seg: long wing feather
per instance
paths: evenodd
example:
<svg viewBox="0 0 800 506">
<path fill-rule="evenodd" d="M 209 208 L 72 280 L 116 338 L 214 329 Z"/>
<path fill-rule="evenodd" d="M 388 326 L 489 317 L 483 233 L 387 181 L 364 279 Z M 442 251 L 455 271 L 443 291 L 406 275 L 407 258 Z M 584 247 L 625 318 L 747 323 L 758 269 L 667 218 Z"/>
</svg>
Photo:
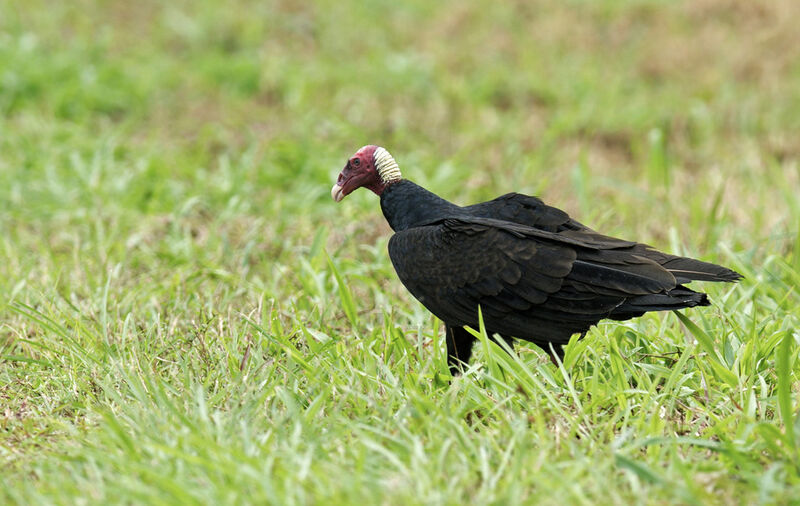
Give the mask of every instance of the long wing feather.
<svg viewBox="0 0 800 506">
<path fill-rule="evenodd" d="M 574 240 L 587 247 L 605 250 L 625 249 L 634 251 L 639 255 L 655 262 L 671 273 L 678 284 L 687 283 L 693 280 L 719 282 L 735 282 L 742 278 L 739 273 L 718 265 L 690 258 L 671 255 L 658 251 L 647 245 L 606 236 L 595 231 L 572 219 L 566 212 L 547 205 L 539 198 L 517 193 L 510 193 L 492 200 L 463 208 L 475 217 L 503 220 L 549 232 L 553 232 L 565 238 Z"/>
</svg>

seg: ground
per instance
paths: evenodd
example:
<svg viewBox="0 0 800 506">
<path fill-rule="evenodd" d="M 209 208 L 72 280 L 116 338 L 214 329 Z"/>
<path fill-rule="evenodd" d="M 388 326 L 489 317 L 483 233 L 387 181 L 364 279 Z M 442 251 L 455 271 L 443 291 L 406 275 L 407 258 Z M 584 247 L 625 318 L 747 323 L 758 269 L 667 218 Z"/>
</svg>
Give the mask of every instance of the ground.
<svg viewBox="0 0 800 506">
<path fill-rule="evenodd" d="M 282 504 L 325 503 L 404 504 L 793 503 L 800 495 L 798 400 L 800 296 L 800 3 L 791 0 L 493 2 L 286 1 L 166 2 L 10 0 L 0 8 L 0 503 Z M 442 326 L 402 288 L 386 255 L 387 229 L 374 194 L 361 190 L 336 206 L 328 191 L 348 156 L 368 142 L 391 150 L 405 176 L 462 205 L 513 191 L 539 195 L 597 230 L 730 266 L 746 276 L 738 285 L 701 284 L 714 306 L 601 324 L 569 347 L 561 369 L 533 346 L 517 345 L 510 356 L 483 338 L 469 371 L 452 381 L 446 371 Z"/>
</svg>

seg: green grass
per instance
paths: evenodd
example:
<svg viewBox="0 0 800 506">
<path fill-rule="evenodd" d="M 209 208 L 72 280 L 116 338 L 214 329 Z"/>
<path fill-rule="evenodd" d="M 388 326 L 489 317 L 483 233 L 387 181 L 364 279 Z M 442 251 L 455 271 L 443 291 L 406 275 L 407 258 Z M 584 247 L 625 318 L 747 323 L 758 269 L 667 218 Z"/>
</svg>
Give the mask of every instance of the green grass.
<svg viewBox="0 0 800 506">
<path fill-rule="evenodd" d="M 155 504 L 402 504 L 795 503 L 800 495 L 800 333 L 800 38 L 796 29 L 800 11 L 796 1 L 613 2 L 286 2 L 55 2 L 11 0 L 0 4 L 0 502 L 24 504 L 126 503 Z M 568 347 L 564 367 L 556 368 L 533 346 L 517 345 L 509 355 L 484 337 L 467 374 L 449 381 L 443 348 L 443 327 L 400 286 L 385 252 L 389 231 L 374 195 L 361 190 L 336 206 L 327 192 L 347 157 L 364 143 L 382 144 L 394 154 L 406 176 L 459 203 L 470 203 L 514 190 L 538 195 L 604 232 L 731 266 L 747 276 L 739 285 L 703 285 L 714 306 L 602 325 Z"/>
</svg>

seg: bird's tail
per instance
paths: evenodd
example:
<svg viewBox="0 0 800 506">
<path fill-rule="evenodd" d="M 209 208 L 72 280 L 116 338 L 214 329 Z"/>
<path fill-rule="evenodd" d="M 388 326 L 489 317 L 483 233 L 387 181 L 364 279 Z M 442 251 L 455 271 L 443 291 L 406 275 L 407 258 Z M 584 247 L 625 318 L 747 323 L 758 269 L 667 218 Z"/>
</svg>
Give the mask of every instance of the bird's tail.
<svg viewBox="0 0 800 506">
<path fill-rule="evenodd" d="M 617 307 L 610 313 L 609 318 L 616 320 L 625 320 L 643 315 L 645 312 L 654 311 L 674 310 L 698 306 L 706 306 L 711 305 L 705 293 L 696 292 L 683 286 L 679 286 L 666 293 L 639 296 L 627 299 L 624 303 Z"/>
</svg>

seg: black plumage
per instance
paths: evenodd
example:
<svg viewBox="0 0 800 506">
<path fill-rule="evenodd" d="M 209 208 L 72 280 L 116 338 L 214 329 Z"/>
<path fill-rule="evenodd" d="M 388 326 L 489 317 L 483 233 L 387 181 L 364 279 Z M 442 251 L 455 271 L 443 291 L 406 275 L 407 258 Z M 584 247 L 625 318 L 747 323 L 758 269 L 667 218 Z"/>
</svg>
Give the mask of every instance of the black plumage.
<svg viewBox="0 0 800 506">
<path fill-rule="evenodd" d="M 474 337 L 462 327 L 478 328 L 478 311 L 480 307 L 487 331 L 504 339 L 517 338 L 532 342 L 549 352 L 553 358 L 563 356 L 562 346 L 576 333 L 582 334 L 602 319 L 626 320 L 647 312 L 710 305 L 706 295 L 682 286 L 692 280 L 731 282 L 742 278 L 738 273 L 718 265 L 659 252 L 646 245 L 604 236 L 570 218 L 565 212 L 546 205 L 538 198 L 510 192 L 491 201 L 463 207 L 452 204 L 408 180 L 397 179 L 370 188 L 379 194 L 382 212 L 395 233 L 389 242 L 389 254 L 398 276 L 413 296 L 446 324 L 448 361 L 452 372 L 457 372 L 460 363 L 469 361 Z M 347 184 L 349 163 L 336 185 Z"/>
</svg>

